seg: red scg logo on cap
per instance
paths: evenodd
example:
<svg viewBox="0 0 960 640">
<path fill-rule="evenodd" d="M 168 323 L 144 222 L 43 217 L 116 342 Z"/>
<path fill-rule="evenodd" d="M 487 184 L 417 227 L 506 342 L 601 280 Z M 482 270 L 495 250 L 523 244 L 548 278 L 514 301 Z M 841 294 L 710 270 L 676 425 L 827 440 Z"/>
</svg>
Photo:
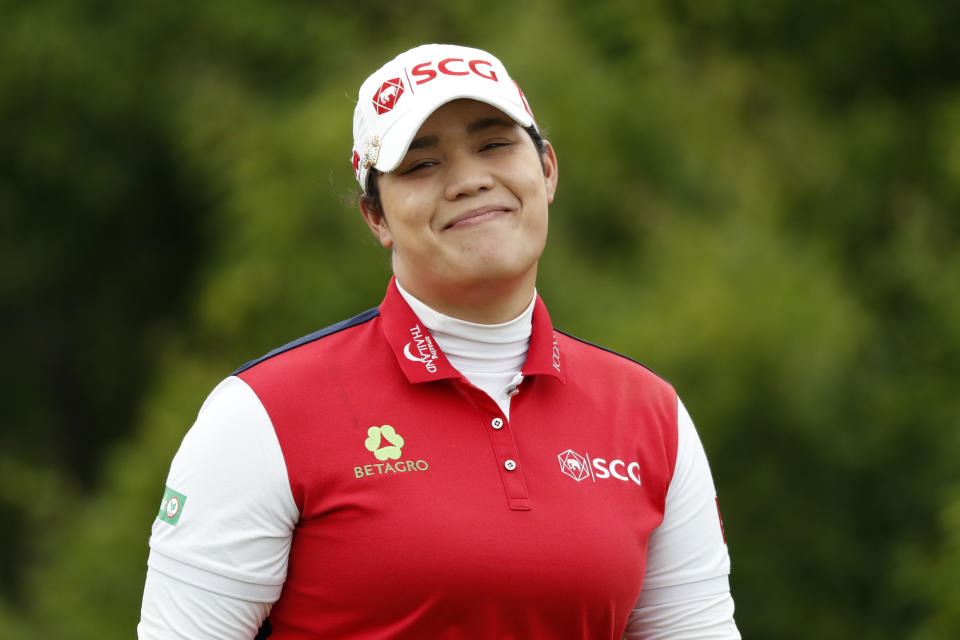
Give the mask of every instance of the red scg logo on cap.
<svg viewBox="0 0 960 640">
<path fill-rule="evenodd" d="M 450 76 L 468 76 L 471 72 L 479 77 L 496 82 L 498 79 L 492 63 L 486 60 L 478 59 L 467 62 L 461 58 L 447 58 L 436 63 L 437 70 L 433 70 L 434 61 L 429 61 L 415 65 L 410 72 L 416 79 L 416 86 L 436 79 L 439 73 Z M 481 64 L 486 68 L 481 70 Z M 455 66 L 455 63 L 462 63 Z"/>
<path fill-rule="evenodd" d="M 373 103 L 377 111 L 378 115 L 391 111 L 400 97 L 405 92 L 402 81 L 400 77 L 385 81 L 373 97 Z"/>
</svg>

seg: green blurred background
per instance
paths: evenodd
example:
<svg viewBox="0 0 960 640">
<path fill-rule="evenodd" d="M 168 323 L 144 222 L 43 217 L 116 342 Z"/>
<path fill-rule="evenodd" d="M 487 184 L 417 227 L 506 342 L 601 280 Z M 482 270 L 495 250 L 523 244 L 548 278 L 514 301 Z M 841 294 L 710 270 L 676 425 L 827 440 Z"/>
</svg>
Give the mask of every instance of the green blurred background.
<svg viewBox="0 0 960 640">
<path fill-rule="evenodd" d="M 284 2 L 211 0 L 195 4 L 77 0 L 0 1 L 0 345 L 5 358 L 0 389 L 0 637 L 130 638 L 138 619 L 148 539 L 170 461 L 206 394 L 231 370 L 271 348 L 378 304 L 389 273 L 388 255 L 371 239 L 357 212 L 350 158 L 352 109 L 360 81 L 395 53 L 422 42 L 458 42 L 494 51 L 518 79 L 559 155 L 561 177 L 538 287 L 558 327 L 643 361 L 675 384 L 701 430 L 720 493 L 733 565 L 732 587 L 745 639 L 946 639 L 960 637 L 960 150 L 960 4 L 952 2 L 802 0 L 556 0 Z"/>
</svg>

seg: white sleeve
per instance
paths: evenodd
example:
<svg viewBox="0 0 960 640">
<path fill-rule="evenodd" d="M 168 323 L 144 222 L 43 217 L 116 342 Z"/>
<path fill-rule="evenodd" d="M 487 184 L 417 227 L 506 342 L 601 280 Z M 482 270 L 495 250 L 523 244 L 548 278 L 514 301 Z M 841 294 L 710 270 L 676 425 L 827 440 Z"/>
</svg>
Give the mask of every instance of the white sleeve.
<svg viewBox="0 0 960 640">
<path fill-rule="evenodd" d="M 645 576 L 641 595 L 629 619 L 624 636 L 630 640 L 739 640 L 740 635 L 733 619 L 733 602 L 729 588 L 730 561 L 722 530 L 715 488 L 702 444 L 686 409 L 678 398 L 678 448 L 675 469 L 666 497 L 664 518 L 661 524 L 650 536 Z"/>
<path fill-rule="evenodd" d="M 140 622 L 137 628 L 138 640 L 190 640 L 204 638 L 218 638 L 249 639 L 254 638 L 271 608 L 272 604 L 253 602 L 219 594 L 191 585 L 148 567 Z"/>
<path fill-rule="evenodd" d="M 237 377 L 228 377 L 210 394 L 172 462 L 161 510 L 153 524 L 141 624 L 145 628 L 158 621 L 180 620 L 179 624 L 203 628 L 207 617 L 219 607 L 235 606 L 229 599 L 245 602 L 250 610 L 265 611 L 278 599 L 286 574 L 292 532 L 300 516 L 292 495 L 283 455 L 269 416 L 252 389 Z M 211 599 L 186 597 L 187 589 L 176 598 L 163 595 L 175 591 L 177 584 L 195 587 L 223 597 L 215 607 Z M 171 577 L 172 581 L 158 579 L 155 574 Z"/>
</svg>

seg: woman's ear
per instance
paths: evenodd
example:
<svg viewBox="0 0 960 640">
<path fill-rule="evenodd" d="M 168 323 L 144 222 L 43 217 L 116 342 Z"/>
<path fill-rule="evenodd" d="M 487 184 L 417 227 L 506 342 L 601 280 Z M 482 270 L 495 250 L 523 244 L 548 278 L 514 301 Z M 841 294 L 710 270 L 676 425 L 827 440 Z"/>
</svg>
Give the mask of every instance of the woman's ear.
<svg viewBox="0 0 960 640">
<path fill-rule="evenodd" d="M 373 234 L 384 248 L 390 248 L 393 244 L 393 238 L 385 217 L 371 198 L 360 196 L 359 200 L 359 204 L 363 218 Z"/>
<path fill-rule="evenodd" d="M 545 140 L 545 151 L 541 157 L 545 180 L 547 202 L 552 204 L 557 187 L 558 171 L 557 158 L 554 149 L 550 143 Z"/>
</svg>

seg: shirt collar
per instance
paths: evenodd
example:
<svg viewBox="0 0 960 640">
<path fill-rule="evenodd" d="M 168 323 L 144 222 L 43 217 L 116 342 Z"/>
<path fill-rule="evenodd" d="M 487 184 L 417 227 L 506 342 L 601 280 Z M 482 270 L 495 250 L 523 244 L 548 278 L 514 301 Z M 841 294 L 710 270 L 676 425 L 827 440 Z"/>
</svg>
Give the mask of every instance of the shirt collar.
<svg viewBox="0 0 960 640">
<path fill-rule="evenodd" d="M 538 294 L 536 300 L 533 314 L 531 338 L 527 356 L 522 372 L 524 376 L 537 375 L 551 375 L 565 383 L 566 377 L 565 363 L 559 342 L 558 335 L 553 326 L 545 305 Z"/>
<path fill-rule="evenodd" d="M 385 297 L 380 306 L 380 316 L 385 337 L 393 350 L 399 366 L 411 384 L 460 377 L 460 373 L 451 365 L 429 331 L 403 298 L 397 288 L 395 278 L 391 278 Z M 546 374 L 565 381 L 564 363 L 558 341 L 545 305 L 537 295 L 533 314 L 531 338 L 528 353 L 522 372 L 524 376 Z"/>
</svg>

